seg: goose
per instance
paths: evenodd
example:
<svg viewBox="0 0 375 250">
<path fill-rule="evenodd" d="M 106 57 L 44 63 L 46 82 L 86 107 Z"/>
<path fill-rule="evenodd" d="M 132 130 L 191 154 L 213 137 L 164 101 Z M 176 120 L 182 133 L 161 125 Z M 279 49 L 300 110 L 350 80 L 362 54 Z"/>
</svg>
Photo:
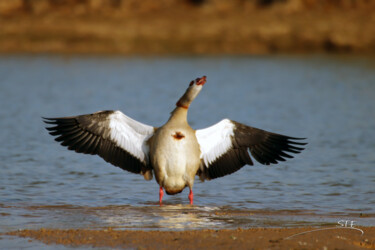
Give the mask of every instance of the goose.
<svg viewBox="0 0 375 250">
<path fill-rule="evenodd" d="M 201 180 L 210 180 L 234 173 L 246 165 L 253 165 L 253 161 L 250 155 L 257 161 L 264 165 L 276 164 L 289 158 L 293 158 L 292 154 L 300 153 L 307 143 L 299 141 L 307 139 L 287 136 L 270 132 L 242 124 L 233 120 L 225 119 L 207 128 L 195 130 L 190 127 L 187 121 L 188 110 L 191 103 L 201 91 L 206 81 L 206 75 L 191 81 L 186 91 L 178 101 L 167 122 L 161 127 L 150 126 L 137 121 L 127 116 L 120 111 L 111 110 L 101 111 L 89 114 L 68 117 L 52 118 L 42 117 L 47 125 L 47 129 L 52 136 L 57 136 L 55 140 L 74 152 L 101 156 L 106 161 L 129 172 L 143 175 L 145 180 L 151 180 L 154 174 L 159 187 L 159 202 L 162 206 L 164 191 L 169 195 L 178 194 L 188 186 L 190 190 L 188 197 L 191 205 L 193 202 L 193 187 L 195 176 L 198 175 Z"/>
</svg>

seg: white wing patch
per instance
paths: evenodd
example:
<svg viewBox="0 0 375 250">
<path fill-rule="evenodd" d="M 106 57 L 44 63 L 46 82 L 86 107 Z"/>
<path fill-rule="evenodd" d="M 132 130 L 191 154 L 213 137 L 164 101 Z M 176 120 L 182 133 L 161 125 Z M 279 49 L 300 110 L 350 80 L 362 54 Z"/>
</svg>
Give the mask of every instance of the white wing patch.
<svg viewBox="0 0 375 250">
<path fill-rule="evenodd" d="M 224 119 L 218 123 L 208 128 L 202 129 L 196 131 L 196 135 L 198 142 L 200 146 L 201 153 L 200 158 L 203 159 L 204 163 L 207 167 L 213 162 L 233 147 L 231 137 L 234 136 L 234 131 L 235 125 L 228 119 Z"/>
<path fill-rule="evenodd" d="M 146 142 L 153 135 L 154 131 L 153 127 L 139 122 L 132 119 L 119 111 L 115 111 L 114 113 L 109 116 L 110 137 L 112 141 L 116 142 L 116 145 L 122 148 L 146 164 L 148 161 L 149 147 Z"/>
</svg>

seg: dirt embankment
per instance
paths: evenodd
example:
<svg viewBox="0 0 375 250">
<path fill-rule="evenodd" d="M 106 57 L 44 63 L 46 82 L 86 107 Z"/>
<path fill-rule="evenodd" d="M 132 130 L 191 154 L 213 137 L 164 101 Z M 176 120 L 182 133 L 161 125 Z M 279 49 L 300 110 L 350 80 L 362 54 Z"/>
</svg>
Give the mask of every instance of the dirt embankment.
<svg viewBox="0 0 375 250">
<path fill-rule="evenodd" d="M 238 0 L 232 1 L 210 0 L 146 0 L 142 1 L 132 0 L 14 0 L 0 2 L 0 52 L 5 53 L 33 52 L 76 53 L 160 54 L 247 54 L 333 52 L 358 53 L 375 53 L 375 1 L 369 0 Z"/>
</svg>

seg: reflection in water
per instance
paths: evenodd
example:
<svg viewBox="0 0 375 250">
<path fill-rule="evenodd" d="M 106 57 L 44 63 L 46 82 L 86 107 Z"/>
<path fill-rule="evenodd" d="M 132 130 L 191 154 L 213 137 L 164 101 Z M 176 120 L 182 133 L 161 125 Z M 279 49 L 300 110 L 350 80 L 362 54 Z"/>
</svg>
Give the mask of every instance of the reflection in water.
<svg viewBox="0 0 375 250">
<path fill-rule="evenodd" d="M 43 227 L 48 228 L 58 228 L 62 229 L 77 228 L 101 229 L 110 227 L 115 229 L 162 230 L 174 230 L 201 229 L 205 228 L 216 229 L 227 229 L 265 227 L 285 227 L 334 225 L 341 219 L 355 220 L 356 224 L 364 226 L 375 224 L 375 214 L 371 214 L 361 217 L 356 213 L 342 215 L 338 214 L 334 215 L 328 214 L 322 215 L 314 211 L 302 210 L 269 211 L 263 210 L 240 210 L 228 207 L 214 207 L 182 205 L 165 205 L 161 206 L 157 205 L 135 206 L 126 205 L 97 207 L 63 205 L 61 206 L 12 206 L 12 212 L 7 216 L 12 216 L 16 220 L 4 220 L 5 224 L 2 226 L 3 232 L 26 228 L 31 229 L 35 229 Z"/>
<path fill-rule="evenodd" d="M 210 212 L 219 208 L 198 207 L 178 205 L 162 205 L 164 206 L 146 207 L 127 207 L 117 206 L 110 209 L 95 210 L 96 215 L 102 220 L 102 223 L 118 228 L 143 228 L 147 224 L 149 228 L 162 229 L 194 229 L 203 228 L 220 227 L 220 222 L 216 222 L 210 219 Z"/>
<path fill-rule="evenodd" d="M 207 214 L 211 215 L 213 210 L 217 210 L 220 208 L 198 207 L 182 206 L 170 205 L 160 207 L 160 211 L 159 214 L 161 218 L 158 223 L 159 228 L 178 229 L 188 229 L 209 228 L 213 228 L 220 227 L 222 223 L 221 222 L 212 220 L 211 216 L 207 216 Z M 201 216 L 205 214 L 206 216 Z"/>
</svg>

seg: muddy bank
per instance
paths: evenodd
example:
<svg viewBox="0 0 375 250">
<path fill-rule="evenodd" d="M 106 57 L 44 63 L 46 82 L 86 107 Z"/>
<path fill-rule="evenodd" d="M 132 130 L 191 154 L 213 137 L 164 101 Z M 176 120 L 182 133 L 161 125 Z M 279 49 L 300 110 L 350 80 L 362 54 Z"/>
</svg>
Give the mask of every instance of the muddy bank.
<svg viewBox="0 0 375 250">
<path fill-rule="evenodd" d="M 104 247 L 127 248 L 152 249 L 194 249 L 198 248 L 205 249 L 251 248 L 258 249 L 272 248 L 279 249 L 299 249 L 303 248 L 310 249 L 352 249 L 375 248 L 375 227 L 371 227 L 361 228 L 363 235 L 357 230 L 346 228 L 334 228 L 268 228 L 225 230 L 164 231 L 117 231 L 110 228 L 102 230 L 88 230 L 76 229 L 66 230 L 52 229 L 26 230 L 7 233 L 7 235 L 11 235 L 30 238 L 36 240 L 49 244 L 60 244 L 68 246 L 83 246 Z"/>
<path fill-rule="evenodd" d="M 112 1 L 90 0 L 63 0 L 59 1 L 45 0 L 31 1 L 19 0 L 0 3 L 0 53 L 44 52 L 63 53 L 103 53 L 126 54 L 256 54 L 329 52 L 352 53 L 375 53 L 375 30 L 372 26 L 375 22 L 375 1 L 346 1 L 342 0 L 330 1 L 313 0 L 235 1 L 226 2 L 216 0 L 186 1 L 169 0 L 159 1 L 146 1 L 120 0 Z"/>
</svg>

